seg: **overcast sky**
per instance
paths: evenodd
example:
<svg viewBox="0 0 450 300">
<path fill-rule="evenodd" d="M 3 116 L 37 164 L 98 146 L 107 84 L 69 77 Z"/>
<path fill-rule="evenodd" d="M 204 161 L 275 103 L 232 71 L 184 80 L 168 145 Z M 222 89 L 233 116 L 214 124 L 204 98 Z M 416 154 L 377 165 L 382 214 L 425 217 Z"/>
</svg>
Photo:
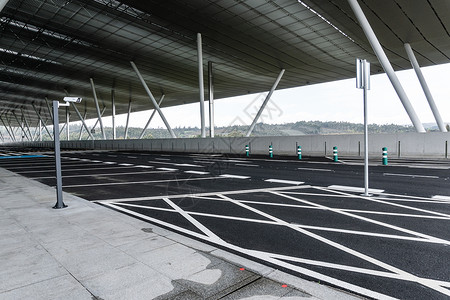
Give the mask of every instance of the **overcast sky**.
<svg viewBox="0 0 450 300">
<path fill-rule="evenodd" d="M 363 123 L 363 91 L 355 88 L 355 78 L 327 83 L 275 91 L 260 121 L 267 123 L 276 124 L 300 121 L 343 121 Z M 392 123 L 406 125 L 412 124 L 401 103 L 386 74 L 380 74 L 371 77 L 371 89 L 368 94 L 368 123 L 387 124 Z M 263 101 L 265 94 L 254 94 L 242 96 L 215 100 L 215 126 L 227 126 L 233 124 L 250 125 L 259 107 Z M 450 63 L 431 67 L 421 68 L 444 122 L 450 123 Z M 419 82 L 413 69 L 396 73 L 422 123 L 434 123 L 435 121 Z M 198 103 L 173 107 L 164 108 L 163 111 L 171 127 L 193 126 L 200 127 L 200 109 Z M 143 127 L 147 121 L 152 111 L 136 113 L 129 123 L 131 127 Z M 152 128 L 165 127 L 157 113 L 150 126 Z M 126 115 L 117 116 L 117 126 L 125 125 Z M 205 107 L 206 121 L 208 122 L 208 103 L 206 100 Z M 106 126 L 111 126 L 110 118 L 106 118 L 105 122 Z"/>
</svg>

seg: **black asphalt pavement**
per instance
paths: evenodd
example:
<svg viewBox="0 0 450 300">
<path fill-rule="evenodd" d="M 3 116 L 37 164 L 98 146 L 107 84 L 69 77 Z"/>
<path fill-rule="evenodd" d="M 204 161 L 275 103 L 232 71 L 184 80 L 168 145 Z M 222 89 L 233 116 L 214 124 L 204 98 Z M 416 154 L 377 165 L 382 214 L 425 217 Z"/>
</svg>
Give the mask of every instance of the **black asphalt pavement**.
<svg viewBox="0 0 450 300">
<path fill-rule="evenodd" d="M 362 159 L 344 158 L 337 162 L 324 158 L 305 158 L 300 161 L 293 158 L 244 157 L 201 154 L 185 154 L 171 155 L 159 153 L 91 151 L 62 152 L 63 190 L 108 207 L 278 267 L 298 276 L 340 287 L 368 297 L 378 298 L 382 295 L 404 299 L 449 299 L 450 293 L 450 160 L 390 160 L 389 166 L 381 166 L 381 160 L 371 160 L 369 170 L 371 197 L 363 196 L 364 177 Z M 51 186 L 55 185 L 54 159 L 51 152 L 38 156 L 31 153 L 5 153 L 0 156 L 0 166 L 9 170 Z"/>
</svg>

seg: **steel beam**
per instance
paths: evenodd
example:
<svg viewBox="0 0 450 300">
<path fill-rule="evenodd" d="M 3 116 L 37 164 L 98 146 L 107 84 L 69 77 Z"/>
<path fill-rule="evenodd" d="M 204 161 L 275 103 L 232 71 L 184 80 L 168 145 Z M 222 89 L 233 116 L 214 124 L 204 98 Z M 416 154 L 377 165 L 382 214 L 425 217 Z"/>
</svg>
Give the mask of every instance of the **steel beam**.
<svg viewBox="0 0 450 300">
<path fill-rule="evenodd" d="M 447 132 L 447 130 L 442 119 L 438 109 L 436 105 L 430 90 L 420 68 L 419 64 L 409 43 L 406 43 L 404 46 L 410 61 L 413 67 L 421 85 L 427 100 L 434 116 L 437 124 L 441 132 Z"/>
<path fill-rule="evenodd" d="M 11 123 L 10 118 L 9 120 L 7 116 L 5 116 L 5 118 L 7 122 L 7 123 L 9 126 L 10 130 L 13 135 L 14 139 L 14 141 L 17 141 L 15 137 L 16 137 L 16 132 L 14 132 L 12 125 L 11 127 Z"/>
<path fill-rule="evenodd" d="M 50 138 L 52 139 L 52 136 L 50 132 L 47 127 L 46 123 L 42 118 L 40 114 L 37 110 L 33 102 L 32 105 L 32 106 L 37 115 L 39 119 L 42 123 Z"/>
<path fill-rule="evenodd" d="M 171 128 L 167 120 L 161 110 L 154 97 L 144 79 L 133 61 L 130 61 L 132 67 L 140 80 L 142 84 L 153 104 L 155 108 L 158 112 L 166 127 L 170 134 L 171 134 L 172 138 L 176 138 L 175 134 Z"/>
<path fill-rule="evenodd" d="M 213 65 L 211 61 L 208 61 L 208 88 L 209 106 L 210 136 L 212 138 L 214 138 L 214 131 L 215 127 L 214 120 L 214 94 L 213 73 Z"/>
<path fill-rule="evenodd" d="M 114 86 L 113 89 L 111 91 L 112 116 L 112 139 L 115 140 L 116 138 L 116 129 L 115 118 L 116 114 L 115 99 L 115 91 Z"/>
<path fill-rule="evenodd" d="M 201 128 L 201 137 L 204 138 L 206 137 L 205 119 L 204 104 L 204 88 L 203 69 L 203 65 L 202 44 L 202 38 L 200 33 L 197 33 L 197 43 L 198 65 L 199 87 L 200 110 Z"/>
<path fill-rule="evenodd" d="M 143 136 L 150 123 L 156 112 L 156 110 L 154 109 L 149 119 L 141 133 L 139 137 L 139 139 L 142 139 Z M 159 102 L 158 105 L 162 105 L 161 104 L 165 96 L 164 93 L 161 97 Z"/>
<path fill-rule="evenodd" d="M 71 104 L 80 120 L 81 120 L 83 125 L 87 132 L 90 137 L 94 140 L 94 138 L 86 124 L 84 119 L 81 115 L 78 109 L 74 103 L 72 101 Z M 81 135 L 80 136 L 81 138 Z"/>
<path fill-rule="evenodd" d="M 23 108 L 21 108 L 21 111 L 22 119 L 24 122 L 29 134 L 31 141 L 34 141 L 33 136 L 31 132 L 29 124 L 25 116 Z"/>
<path fill-rule="evenodd" d="M 22 124 L 21 120 L 20 122 L 16 114 L 15 115 L 15 111 L 12 111 L 12 113 L 14 117 L 19 125 L 19 126 L 22 131 L 22 136 L 21 134 L 22 140 L 23 142 L 23 140 L 24 135 L 28 140 L 29 140 L 28 136 L 22 125 Z"/>
<path fill-rule="evenodd" d="M 397 76 L 374 32 L 371 27 L 360 6 L 357 0 L 347 0 L 351 7 L 371 46 L 384 70 L 386 73 L 402 103 L 417 132 L 425 132 L 425 130 L 409 100 Z"/>
<path fill-rule="evenodd" d="M 67 134 L 66 140 L 69 141 L 70 139 L 70 129 L 69 125 L 70 121 L 70 106 L 68 106 L 65 108 L 66 118 L 66 136 Z"/>
<path fill-rule="evenodd" d="M 128 130 L 129 122 L 131 111 L 132 105 L 131 92 L 130 90 L 130 95 L 128 107 L 127 113 L 127 117 L 125 129 L 124 134 L 124 139 L 127 139 L 128 137 Z"/>
<path fill-rule="evenodd" d="M 271 97 L 273 93 L 280 81 L 285 71 L 285 69 L 282 69 L 279 74 L 269 93 L 266 97 L 263 103 L 253 121 L 247 133 L 246 132 L 246 137 L 249 137 L 254 129 L 254 128 L 264 109 Z"/>
<path fill-rule="evenodd" d="M 53 124 L 53 113 L 51 108 L 50 107 L 49 101 L 47 97 L 44 98 L 48 109 L 49 114 L 51 118 Z"/>
<path fill-rule="evenodd" d="M 8 128 L 4 121 L 2 117 L 0 115 L 0 120 L 3 124 L 5 128 L 11 139 L 11 141 L 15 141 L 15 138 Z"/>
<path fill-rule="evenodd" d="M 93 78 L 90 78 L 90 82 L 94 99 L 95 104 L 98 118 L 99 121 L 102 134 L 104 140 L 106 140 L 106 137 L 104 129 L 101 115 L 99 106 L 96 92 L 94 83 Z"/>
</svg>

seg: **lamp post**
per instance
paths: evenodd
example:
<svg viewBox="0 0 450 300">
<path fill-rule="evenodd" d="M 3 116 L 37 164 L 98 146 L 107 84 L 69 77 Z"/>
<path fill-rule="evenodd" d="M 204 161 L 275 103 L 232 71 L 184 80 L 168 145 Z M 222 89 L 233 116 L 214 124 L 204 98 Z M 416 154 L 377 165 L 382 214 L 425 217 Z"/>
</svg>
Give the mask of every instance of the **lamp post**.
<svg viewBox="0 0 450 300">
<path fill-rule="evenodd" d="M 65 97 L 62 99 L 66 102 L 63 104 L 56 100 L 52 101 L 53 107 L 53 118 L 54 124 L 53 128 L 54 134 L 54 154 L 55 158 L 56 178 L 56 189 L 57 201 L 53 208 L 56 209 L 60 209 L 68 206 L 63 203 L 62 184 L 61 159 L 60 154 L 60 149 L 59 126 L 59 121 L 58 108 L 62 106 L 65 107 L 69 106 L 71 102 L 80 103 L 83 98 L 75 97 Z"/>
</svg>

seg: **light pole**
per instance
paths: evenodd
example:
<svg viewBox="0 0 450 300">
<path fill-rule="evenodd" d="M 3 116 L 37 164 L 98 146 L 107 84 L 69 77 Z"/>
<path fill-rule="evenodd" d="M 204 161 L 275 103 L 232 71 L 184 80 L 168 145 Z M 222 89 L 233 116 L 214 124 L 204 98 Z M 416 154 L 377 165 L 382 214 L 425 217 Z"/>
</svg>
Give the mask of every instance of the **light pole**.
<svg viewBox="0 0 450 300">
<path fill-rule="evenodd" d="M 56 100 L 52 101 L 53 107 L 53 117 L 54 125 L 53 129 L 54 133 L 54 153 L 55 157 L 56 177 L 56 181 L 57 185 L 56 186 L 57 201 L 54 207 L 52 208 L 59 209 L 67 207 L 68 206 L 63 203 L 62 186 L 62 179 L 61 164 L 60 149 L 59 126 L 59 121 L 58 108 L 62 106 L 66 107 L 70 105 L 70 102 L 80 103 L 83 98 L 77 97 L 65 97 L 62 99 L 66 102 L 63 104 Z"/>
</svg>

